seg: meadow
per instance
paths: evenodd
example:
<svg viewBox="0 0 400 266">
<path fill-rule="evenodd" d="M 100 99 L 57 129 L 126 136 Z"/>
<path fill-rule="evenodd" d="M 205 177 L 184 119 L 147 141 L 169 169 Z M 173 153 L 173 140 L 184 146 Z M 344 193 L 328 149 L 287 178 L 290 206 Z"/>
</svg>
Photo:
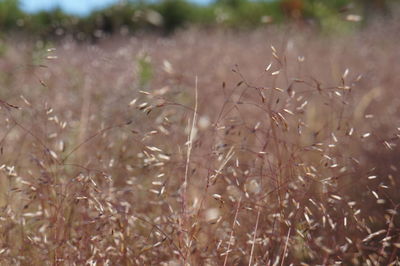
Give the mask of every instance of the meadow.
<svg viewBox="0 0 400 266">
<path fill-rule="evenodd" d="M 377 22 L 351 34 L 324 35 L 297 25 L 275 26 L 264 29 L 241 31 L 218 29 L 186 29 L 169 36 L 142 34 L 131 37 L 113 37 L 91 44 L 66 40 L 55 43 L 14 40 L 2 41 L 0 52 L 0 265 L 347 265 L 398 265 L 400 244 L 399 191 L 400 99 L 398 95 L 400 76 L 399 22 L 381 24 Z"/>
</svg>

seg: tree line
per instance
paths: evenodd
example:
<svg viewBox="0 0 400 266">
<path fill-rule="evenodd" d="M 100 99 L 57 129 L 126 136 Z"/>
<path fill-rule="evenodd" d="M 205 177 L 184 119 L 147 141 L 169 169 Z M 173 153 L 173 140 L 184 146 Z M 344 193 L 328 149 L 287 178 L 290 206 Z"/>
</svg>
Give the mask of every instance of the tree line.
<svg viewBox="0 0 400 266">
<path fill-rule="evenodd" d="M 345 30 L 355 25 L 363 25 L 373 18 L 378 17 L 390 17 L 396 1 L 392 0 L 258 0 L 218 0 L 207 5 L 201 5 L 183 0 L 163 0 L 155 2 L 148 2 L 140 0 L 121 2 L 105 9 L 95 11 L 84 17 L 74 16 L 63 12 L 59 7 L 49 11 L 43 11 L 33 14 L 25 13 L 20 7 L 19 0 L 0 0 L 0 26 L 1 34 L 16 33 L 27 33 L 38 38 L 56 38 L 70 36 L 79 40 L 91 40 L 114 34 L 120 34 L 125 35 L 145 31 L 153 31 L 168 34 L 189 25 L 197 25 L 201 27 L 216 27 L 250 28 L 268 24 L 281 23 L 289 21 L 302 25 L 311 25 L 322 30 Z"/>
</svg>

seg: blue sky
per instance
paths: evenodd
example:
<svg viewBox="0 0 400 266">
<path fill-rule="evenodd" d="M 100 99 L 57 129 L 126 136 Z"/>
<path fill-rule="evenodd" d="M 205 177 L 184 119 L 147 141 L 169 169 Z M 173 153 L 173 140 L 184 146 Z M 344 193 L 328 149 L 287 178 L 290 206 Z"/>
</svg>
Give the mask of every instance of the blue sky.
<svg viewBox="0 0 400 266">
<path fill-rule="evenodd" d="M 118 0 L 20 0 L 21 8 L 25 11 L 30 12 L 34 12 L 44 10 L 50 10 L 56 7 L 61 7 L 65 12 L 78 15 L 85 15 L 96 9 L 100 9 L 108 6 L 114 3 L 118 3 Z"/>
<path fill-rule="evenodd" d="M 27 12 L 34 12 L 42 10 L 50 10 L 58 6 L 62 8 L 66 12 L 71 14 L 80 15 L 85 15 L 96 9 L 100 9 L 108 6 L 114 3 L 117 3 L 121 0 L 20 0 L 22 9 Z M 209 0 L 193 0 L 199 2 L 209 2 Z"/>
</svg>

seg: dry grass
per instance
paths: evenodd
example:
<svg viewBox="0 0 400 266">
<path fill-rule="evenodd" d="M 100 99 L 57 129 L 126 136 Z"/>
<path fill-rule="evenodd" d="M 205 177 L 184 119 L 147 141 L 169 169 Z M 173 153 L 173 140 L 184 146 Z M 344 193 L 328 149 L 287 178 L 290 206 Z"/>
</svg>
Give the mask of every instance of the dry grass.
<svg viewBox="0 0 400 266">
<path fill-rule="evenodd" d="M 293 29 L 274 29 L 243 33 L 185 31 L 171 38 L 148 36 L 126 40 L 111 39 L 94 46 L 65 42 L 48 51 L 47 47 L 11 42 L 0 63 L 1 148 L 0 239 L 0 264 L 6 265 L 331 265 L 335 263 L 349 265 L 395 265 L 400 248 L 399 213 L 399 101 L 397 91 L 400 80 L 400 53 L 396 27 L 387 24 L 348 36 L 320 38 L 311 32 L 298 33 Z"/>
</svg>

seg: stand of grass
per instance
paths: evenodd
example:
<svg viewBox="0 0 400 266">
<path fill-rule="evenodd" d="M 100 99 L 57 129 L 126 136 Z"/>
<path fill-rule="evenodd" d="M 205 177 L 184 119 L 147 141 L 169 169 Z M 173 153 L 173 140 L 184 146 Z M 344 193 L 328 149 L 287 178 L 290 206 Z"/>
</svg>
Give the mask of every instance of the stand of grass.
<svg viewBox="0 0 400 266">
<path fill-rule="evenodd" d="M 370 29 L 340 39 L 319 37 L 310 32 L 307 37 L 287 29 L 285 35 L 274 29 L 243 33 L 183 31 L 170 38 L 146 37 L 142 39 L 111 39 L 94 46 L 65 42 L 48 51 L 43 65 L 32 65 L 32 48 L 10 42 L 0 65 L 1 125 L 0 135 L 1 161 L 0 264 L 57 265 L 105 264 L 128 265 L 313 265 L 317 264 L 394 265 L 398 259 L 399 240 L 398 115 L 399 101 L 396 97 L 400 56 L 395 25 L 381 33 Z M 135 59 L 143 53 L 150 58 L 153 66 L 151 78 L 142 83 Z"/>
</svg>

